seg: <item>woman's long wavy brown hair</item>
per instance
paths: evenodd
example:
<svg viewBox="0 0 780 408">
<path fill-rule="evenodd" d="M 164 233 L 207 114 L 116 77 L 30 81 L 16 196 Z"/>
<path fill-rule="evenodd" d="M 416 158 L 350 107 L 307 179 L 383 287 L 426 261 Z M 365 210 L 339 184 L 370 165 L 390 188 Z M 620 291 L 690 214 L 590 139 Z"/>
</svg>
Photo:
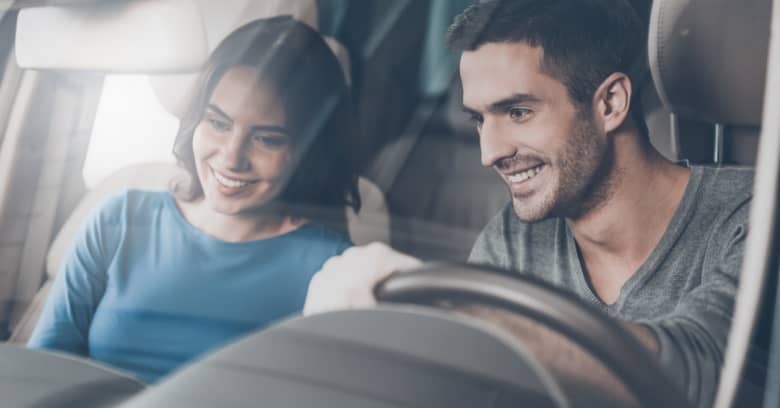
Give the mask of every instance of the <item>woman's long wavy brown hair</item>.
<svg viewBox="0 0 780 408">
<path fill-rule="evenodd" d="M 356 130 L 349 90 L 342 70 L 334 54 L 318 33 L 306 25 L 286 16 L 253 21 L 239 28 L 223 40 L 212 53 L 199 76 L 197 88 L 181 121 L 181 125 L 175 141 L 173 152 L 178 162 L 188 173 L 188 178 L 173 183 L 173 192 L 179 199 L 190 201 L 201 198 L 203 191 L 197 175 L 193 150 L 193 136 L 216 86 L 225 73 L 235 66 L 249 66 L 257 69 L 259 76 L 273 86 L 285 113 L 294 151 L 294 168 L 290 180 L 271 206 L 284 214 L 299 215 L 307 209 L 348 205 L 357 211 L 360 205 L 356 174 L 350 150 Z"/>
</svg>

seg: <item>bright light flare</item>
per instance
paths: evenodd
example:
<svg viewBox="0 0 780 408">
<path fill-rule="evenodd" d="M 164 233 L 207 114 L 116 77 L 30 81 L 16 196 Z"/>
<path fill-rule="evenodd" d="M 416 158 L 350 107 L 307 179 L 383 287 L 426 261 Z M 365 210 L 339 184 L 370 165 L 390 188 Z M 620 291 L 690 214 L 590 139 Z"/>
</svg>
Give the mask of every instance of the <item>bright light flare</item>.
<svg viewBox="0 0 780 408">
<path fill-rule="evenodd" d="M 180 121 L 167 111 L 159 102 L 146 76 L 126 75 L 108 75 L 105 80 L 99 103 L 83 170 L 83 175 L 87 188 L 91 188 L 113 172 L 127 165 L 144 162 L 176 162 L 171 152 Z"/>
</svg>

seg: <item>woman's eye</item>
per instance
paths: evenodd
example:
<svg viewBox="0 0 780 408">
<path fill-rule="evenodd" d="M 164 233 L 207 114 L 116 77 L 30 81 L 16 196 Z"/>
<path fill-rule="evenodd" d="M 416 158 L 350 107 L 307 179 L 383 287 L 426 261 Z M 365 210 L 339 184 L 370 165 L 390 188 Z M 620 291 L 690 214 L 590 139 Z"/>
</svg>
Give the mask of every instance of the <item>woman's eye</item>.
<svg viewBox="0 0 780 408">
<path fill-rule="evenodd" d="M 215 118 L 206 118 L 206 122 L 214 129 L 218 131 L 222 132 L 226 131 L 230 129 L 230 123 L 226 121 Z"/>
<path fill-rule="evenodd" d="M 511 119 L 516 120 L 520 120 L 524 119 L 529 116 L 532 112 L 531 110 L 523 108 L 510 108 L 508 112 Z"/>
<path fill-rule="evenodd" d="M 257 135 L 256 135 L 252 137 L 253 142 L 264 147 L 276 149 L 281 148 L 287 146 L 288 142 L 288 138 L 284 136 Z"/>
</svg>

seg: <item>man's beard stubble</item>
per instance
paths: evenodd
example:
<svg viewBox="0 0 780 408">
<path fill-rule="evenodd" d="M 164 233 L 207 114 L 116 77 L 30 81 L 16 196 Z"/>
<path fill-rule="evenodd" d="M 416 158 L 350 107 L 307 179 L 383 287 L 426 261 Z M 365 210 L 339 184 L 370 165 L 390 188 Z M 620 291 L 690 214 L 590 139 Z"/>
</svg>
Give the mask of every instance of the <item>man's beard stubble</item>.
<svg viewBox="0 0 780 408">
<path fill-rule="evenodd" d="M 613 144 L 608 142 L 601 138 L 592 117 L 591 118 L 586 108 L 577 115 L 577 123 L 557 163 L 551 163 L 557 168 L 559 181 L 556 189 L 549 198 L 545 200 L 534 219 L 525 221 L 536 221 L 553 217 L 563 217 L 571 219 L 577 219 L 606 203 L 613 193 L 614 179 L 617 175 L 613 174 L 614 154 Z M 515 213 L 522 219 L 518 206 L 518 202 L 513 199 Z"/>
</svg>

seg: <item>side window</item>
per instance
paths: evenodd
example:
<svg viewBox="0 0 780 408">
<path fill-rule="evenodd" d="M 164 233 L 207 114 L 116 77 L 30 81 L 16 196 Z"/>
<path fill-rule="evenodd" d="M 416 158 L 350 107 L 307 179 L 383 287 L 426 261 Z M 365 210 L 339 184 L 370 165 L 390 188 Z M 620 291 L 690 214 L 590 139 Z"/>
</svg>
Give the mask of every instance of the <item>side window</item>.
<svg viewBox="0 0 780 408">
<path fill-rule="evenodd" d="M 175 162 L 172 152 L 173 144 L 180 121 L 160 104 L 146 76 L 124 75 L 107 75 L 99 103 L 83 170 L 83 176 L 87 188 L 91 188 L 113 172 L 128 165 L 145 162 Z"/>
</svg>

